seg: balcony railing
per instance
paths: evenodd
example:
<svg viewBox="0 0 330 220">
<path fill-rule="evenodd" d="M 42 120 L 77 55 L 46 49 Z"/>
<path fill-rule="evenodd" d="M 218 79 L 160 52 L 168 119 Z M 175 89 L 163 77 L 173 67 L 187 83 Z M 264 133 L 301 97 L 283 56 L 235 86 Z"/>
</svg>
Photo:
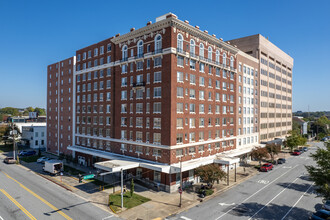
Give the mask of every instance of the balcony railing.
<svg viewBox="0 0 330 220">
<path fill-rule="evenodd" d="M 146 85 L 146 83 L 144 82 L 136 82 L 138 83 L 133 83 L 133 87 L 142 87 Z"/>
<path fill-rule="evenodd" d="M 140 55 L 139 53 L 136 57 L 136 58 L 140 58 L 144 57 L 144 54 L 142 52 Z"/>
<path fill-rule="evenodd" d="M 154 51 L 153 54 L 157 54 L 162 53 L 163 50 L 162 49 L 158 49 Z"/>
<path fill-rule="evenodd" d="M 123 57 L 125 58 L 122 58 L 121 62 L 123 62 L 128 61 L 128 57 Z"/>
</svg>

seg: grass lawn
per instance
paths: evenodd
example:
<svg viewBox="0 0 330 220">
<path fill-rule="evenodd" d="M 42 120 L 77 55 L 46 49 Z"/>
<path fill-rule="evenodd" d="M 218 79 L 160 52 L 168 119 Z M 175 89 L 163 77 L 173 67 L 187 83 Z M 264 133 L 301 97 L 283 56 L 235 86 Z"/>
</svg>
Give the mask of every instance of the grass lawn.
<svg viewBox="0 0 330 220">
<path fill-rule="evenodd" d="M 133 193 L 133 195 L 131 198 L 129 192 L 126 192 L 123 197 L 124 201 L 123 200 L 124 206 L 125 208 L 129 209 L 142 204 L 146 202 L 150 201 L 150 199 L 144 197 L 136 194 L 137 193 Z M 109 204 L 113 210 L 117 212 L 121 207 L 121 195 L 120 193 L 118 194 L 110 194 L 109 197 Z"/>
<path fill-rule="evenodd" d="M 67 172 L 72 175 L 78 175 L 79 173 L 83 175 L 84 173 L 85 175 L 85 172 L 74 168 L 66 165 L 64 165 L 64 171 Z"/>
<path fill-rule="evenodd" d="M 36 162 L 39 157 L 38 155 L 33 155 L 35 156 L 26 156 L 18 158 L 20 159 L 20 160 L 28 163 L 35 162 Z"/>
</svg>

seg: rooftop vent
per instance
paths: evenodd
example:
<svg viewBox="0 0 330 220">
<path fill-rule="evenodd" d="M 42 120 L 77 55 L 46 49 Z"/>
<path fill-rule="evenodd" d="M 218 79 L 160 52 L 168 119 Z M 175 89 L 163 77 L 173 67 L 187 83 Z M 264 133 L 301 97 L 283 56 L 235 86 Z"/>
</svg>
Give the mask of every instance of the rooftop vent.
<svg viewBox="0 0 330 220">
<path fill-rule="evenodd" d="M 200 27 L 196 25 L 195 28 L 200 29 Z"/>
<path fill-rule="evenodd" d="M 183 21 L 188 24 L 189 24 L 189 21 L 187 20 Z"/>
<path fill-rule="evenodd" d="M 219 38 L 220 41 L 223 41 L 223 38 Z"/>
<path fill-rule="evenodd" d="M 150 22 L 147 22 L 147 26 L 152 24 L 152 21 L 148 21 Z"/>
<path fill-rule="evenodd" d="M 206 33 L 208 33 L 208 31 L 206 30 L 203 31 Z"/>
<path fill-rule="evenodd" d="M 115 37 L 119 37 L 120 35 L 120 33 L 119 33 L 115 35 Z"/>
<path fill-rule="evenodd" d="M 133 28 L 130 29 L 130 32 L 136 31 L 135 30 L 134 26 Z"/>
<path fill-rule="evenodd" d="M 214 34 L 211 35 L 214 37 L 216 37 L 216 35 Z"/>
</svg>

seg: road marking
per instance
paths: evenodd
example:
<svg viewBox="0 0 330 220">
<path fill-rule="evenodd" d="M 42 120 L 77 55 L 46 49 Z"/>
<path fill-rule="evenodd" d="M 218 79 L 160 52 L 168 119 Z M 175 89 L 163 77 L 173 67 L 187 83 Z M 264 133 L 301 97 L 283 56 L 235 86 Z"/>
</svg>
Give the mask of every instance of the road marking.
<svg viewBox="0 0 330 220">
<path fill-rule="evenodd" d="M 1 217 L 0 215 L 0 220 L 5 220 Z"/>
<path fill-rule="evenodd" d="M 101 219 L 104 220 L 109 219 L 115 216 L 112 215 L 104 218 Z"/>
<path fill-rule="evenodd" d="M 281 220 L 285 219 L 285 218 L 291 211 L 298 203 L 303 197 L 310 189 L 314 184 L 313 182 L 310 186 L 304 193 L 297 201 L 290 209 Z"/>
<path fill-rule="evenodd" d="M 228 206 L 235 205 L 235 203 L 229 204 L 223 203 L 219 203 L 219 205 L 224 206 Z"/>
<path fill-rule="evenodd" d="M 285 168 L 290 169 L 293 167 L 290 166 L 286 167 L 288 166 L 284 166 L 281 168 Z"/>
<path fill-rule="evenodd" d="M 270 182 L 266 180 L 259 180 L 256 182 L 263 184 L 268 184 Z"/>
<path fill-rule="evenodd" d="M 272 199 L 261 208 L 252 216 L 247 220 L 250 220 L 251 219 L 261 211 L 267 206 L 275 199 L 281 194 L 293 183 L 299 179 L 299 177 L 297 178 L 287 186 Z"/>
<path fill-rule="evenodd" d="M 281 175 L 275 179 L 267 185 L 266 185 L 251 195 L 240 203 L 240 204 L 245 202 L 252 197 L 264 189 L 269 186 L 278 179 L 283 176 L 291 170 L 291 169 L 285 172 Z M 235 206 L 227 211 L 228 212 L 223 213 L 222 215 L 215 219 L 216 220 L 220 219 L 222 217 L 227 214 L 234 209 L 238 207 L 238 206 L 239 205 Z M 292 169 L 293 169 L 299 165 L 295 165 Z"/>
<path fill-rule="evenodd" d="M 181 219 L 188 220 L 193 220 L 189 218 L 184 216 L 180 216 Z"/>
<path fill-rule="evenodd" d="M 8 198 L 19 208 L 20 208 L 30 219 L 35 220 L 37 219 L 33 216 L 21 205 L 12 197 L 3 189 L 0 189 L 1 192 Z M 3 220 L 2 217 L 0 218 Z"/>
<path fill-rule="evenodd" d="M 55 211 L 62 215 L 62 216 L 68 220 L 72 220 L 71 218 L 57 208 L 41 197 L 32 191 L 16 180 L 8 175 L 7 173 L 3 172 L 7 177 L 7 178 L 11 179 L 21 186 L 24 189 L 34 196 L 47 205 Z"/>
</svg>

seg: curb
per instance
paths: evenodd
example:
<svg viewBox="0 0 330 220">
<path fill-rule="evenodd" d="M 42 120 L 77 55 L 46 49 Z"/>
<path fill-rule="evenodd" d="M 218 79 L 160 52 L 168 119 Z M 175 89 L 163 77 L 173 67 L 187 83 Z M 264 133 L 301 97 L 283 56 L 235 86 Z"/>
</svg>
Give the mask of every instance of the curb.
<svg viewBox="0 0 330 220">
<path fill-rule="evenodd" d="M 36 172 L 34 173 L 48 180 L 49 181 L 50 181 L 67 190 L 73 192 L 71 189 L 63 185 L 61 184 L 63 183 L 58 183 L 57 181 L 52 179 L 53 178 L 49 178 L 42 174 L 36 173 Z"/>
<path fill-rule="evenodd" d="M 189 209 L 194 207 L 200 203 L 203 202 L 207 201 L 214 198 L 215 197 L 222 193 L 223 193 L 228 190 L 236 186 L 250 178 L 257 174 L 256 172 L 254 175 L 250 175 L 242 179 L 234 184 L 231 185 L 227 187 L 226 188 L 215 192 L 211 195 L 202 199 L 202 201 L 198 199 L 199 203 L 196 202 L 182 209 L 180 209 L 172 213 L 171 213 L 167 216 L 165 218 L 169 216 L 175 215 L 176 214 L 180 212 L 183 212 Z"/>
</svg>

